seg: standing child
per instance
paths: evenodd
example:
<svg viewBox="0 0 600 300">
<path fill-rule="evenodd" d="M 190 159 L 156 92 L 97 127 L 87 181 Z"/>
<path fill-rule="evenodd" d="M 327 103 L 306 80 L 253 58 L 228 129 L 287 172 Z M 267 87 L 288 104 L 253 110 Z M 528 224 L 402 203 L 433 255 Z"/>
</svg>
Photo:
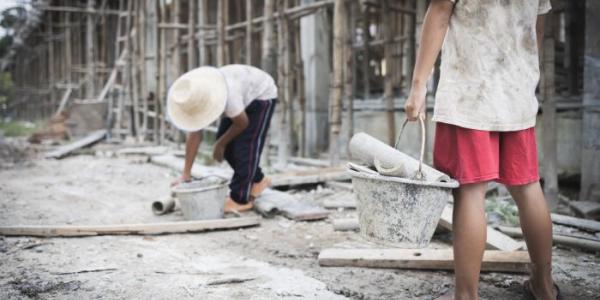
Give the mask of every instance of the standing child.
<svg viewBox="0 0 600 300">
<path fill-rule="evenodd" d="M 552 228 L 550 216 L 539 181 L 537 152 L 534 128 L 538 107 L 535 90 L 540 76 L 538 51 L 543 29 L 543 15 L 550 10 L 550 0 L 432 0 L 426 15 L 411 90 L 405 107 L 408 118 L 413 121 L 422 116 L 426 93 L 426 82 L 443 44 L 441 76 L 436 96 L 433 120 L 437 122 L 434 149 L 434 166 L 458 180 L 462 184 L 454 193 L 453 238 L 455 269 L 455 284 L 454 299 L 477 299 L 479 275 L 486 240 L 485 197 L 488 181 L 496 181 L 507 186 L 519 209 L 520 222 L 532 263 L 530 280 L 524 283 L 525 292 L 534 299 L 557 299 L 559 295 L 558 287 L 554 284 L 551 271 L 552 249 Z"/>
<path fill-rule="evenodd" d="M 225 202 L 225 212 L 250 210 L 253 206 L 252 201 L 270 185 L 271 180 L 264 175 L 259 165 L 260 158 L 277 98 L 277 88 L 272 77 L 267 73 L 254 67 L 245 65 L 228 65 L 220 68 L 206 67 L 197 68 L 183 75 L 174 82 L 170 88 L 167 103 L 168 115 L 172 123 L 180 129 L 189 132 L 187 137 L 185 163 L 182 176 L 171 184 L 192 180 L 191 171 L 198 149 L 203 137 L 201 130 L 217 119 L 223 114 L 218 130 L 216 142 L 213 149 L 213 158 L 220 163 L 224 158 L 233 169 L 234 173 L 230 183 L 230 193 Z"/>
</svg>

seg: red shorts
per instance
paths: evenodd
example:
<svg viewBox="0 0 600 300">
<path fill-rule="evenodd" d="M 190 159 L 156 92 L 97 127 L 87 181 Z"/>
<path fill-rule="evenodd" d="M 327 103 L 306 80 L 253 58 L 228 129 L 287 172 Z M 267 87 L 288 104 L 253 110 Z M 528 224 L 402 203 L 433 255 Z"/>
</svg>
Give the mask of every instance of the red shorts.
<svg viewBox="0 0 600 300">
<path fill-rule="evenodd" d="M 521 185 L 539 181 L 537 149 L 535 132 L 534 127 L 518 131 L 504 132 L 474 130 L 438 122 L 436 128 L 433 156 L 435 168 L 446 173 L 463 184 L 482 182 L 493 180 L 506 185 Z"/>
</svg>

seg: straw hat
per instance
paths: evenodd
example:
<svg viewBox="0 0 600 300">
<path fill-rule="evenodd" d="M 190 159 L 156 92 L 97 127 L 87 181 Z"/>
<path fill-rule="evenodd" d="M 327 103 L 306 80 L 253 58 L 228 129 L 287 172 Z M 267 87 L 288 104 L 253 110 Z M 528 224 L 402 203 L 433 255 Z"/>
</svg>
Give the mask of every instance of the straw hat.
<svg viewBox="0 0 600 300">
<path fill-rule="evenodd" d="M 179 77 L 171 86 L 168 92 L 167 99 L 167 114 L 170 121 L 178 128 L 185 131 L 196 131 L 204 128 L 217 119 L 224 112 L 226 103 L 227 91 L 227 85 L 224 77 L 218 69 L 213 67 L 201 67 L 190 71 Z"/>
</svg>

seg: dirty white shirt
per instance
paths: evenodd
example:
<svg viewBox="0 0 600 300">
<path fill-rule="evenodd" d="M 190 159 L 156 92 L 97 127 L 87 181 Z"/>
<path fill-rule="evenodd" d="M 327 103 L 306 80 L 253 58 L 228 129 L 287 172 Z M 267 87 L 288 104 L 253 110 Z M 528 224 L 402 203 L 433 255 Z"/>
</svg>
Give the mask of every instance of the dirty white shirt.
<svg viewBox="0 0 600 300">
<path fill-rule="evenodd" d="M 252 66 L 246 65 L 233 64 L 224 66 L 219 68 L 225 79 L 227 85 L 228 91 L 227 101 L 224 113 L 226 117 L 235 117 L 244 111 L 247 106 L 255 100 L 268 100 L 277 98 L 277 88 L 273 79 L 269 74 L 259 69 Z"/>
<path fill-rule="evenodd" d="M 535 125 L 538 106 L 535 91 L 540 75 L 536 31 L 537 14 L 546 14 L 551 8 L 550 0 L 451 0 L 455 5 L 442 51 L 441 75 L 436 96 L 433 121 L 447 123 L 467 128 L 490 131 L 515 131 L 529 128 Z"/>
</svg>

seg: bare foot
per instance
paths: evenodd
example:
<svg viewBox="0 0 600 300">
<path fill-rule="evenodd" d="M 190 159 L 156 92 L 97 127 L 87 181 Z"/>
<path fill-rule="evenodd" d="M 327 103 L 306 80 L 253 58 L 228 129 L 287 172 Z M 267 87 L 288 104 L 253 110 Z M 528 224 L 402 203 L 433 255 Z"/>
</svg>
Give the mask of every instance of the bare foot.
<svg viewBox="0 0 600 300">
<path fill-rule="evenodd" d="M 246 204 L 239 204 L 234 201 L 229 197 L 228 196 L 225 200 L 224 212 L 227 213 L 238 212 L 242 212 L 251 210 L 253 207 L 253 202 L 250 202 Z"/>
<path fill-rule="evenodd" d="M 271 186 L 272 181 L 270 177 L 265 176 L 261 181 L 253 184 L 251 190 L 251 194 L 254 198 L 258 198 L 259 195 L 266 189 Z"/>
<path fill-rule="evenodd" d="M 552 290 L 541 291 L 535 288 L 534 287 L 531 280 L 526 280 L 523 284 L 526 293 L 529 298 L 536 299 L 562 299 L 560 293 L 560 291 L 558 287 L 555 283 L 553 283 Z M 544 296 L 539 296 L 542 295 Z"/>
</svg>

